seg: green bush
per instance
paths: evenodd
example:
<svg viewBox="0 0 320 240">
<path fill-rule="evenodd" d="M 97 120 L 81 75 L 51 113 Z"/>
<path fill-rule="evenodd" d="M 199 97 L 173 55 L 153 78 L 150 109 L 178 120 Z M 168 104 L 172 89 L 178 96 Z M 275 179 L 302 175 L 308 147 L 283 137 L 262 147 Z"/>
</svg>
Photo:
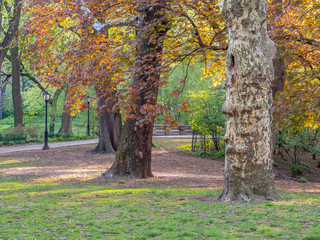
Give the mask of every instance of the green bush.
<svg viewBox="0 0 320 240">
<path fill-rule="evenodd" d="M 208 157 L 214 155 L 214 152 L 213 151 L 209 151 L 199 150 L 195 153 L 199 156 L 202 157 Z"/>
<path fill-rule="evenodd" d="M 225 150 L 218 150 L 220 151 L 215 151 L 214 154 L 215 157 L 218 158 L 224 158 L 225 156 Z"/>
<path fill-rule="evenodd" d="M 301 183 L 307 183 L 308 181 L 306 178 L 302 177 L 301 177 L 299 181 Z"/>
<path fill-rule="evenodd" d="M 310 166 L 309 165 L 302 162 L 301 163 L 295 164 L 296 163 L 291 163 L 290 166 L 291 175 L 294 177 L 298 176 L 296 175 L 301 175 L 304 171 L 310 168 Z"/>
<path fill-rule="evenodd" d="M 177 148 L 178 150 L 183 151 L 191 151 L 192 149 L 192 144 L 184 144 L 186 145 L 178 146 Z"/>
<path fill-rule="evenodd" d="M 226 118 L 222 111 L 222 107 L 224 103 L 224 92 L 222 86 L 214 87 L 205 90 L 196 92 L 190 92 L 190 104 L 189 108 L 192 113 L 192 118 L 190 123 L 193 127 L 193 130 L 195 130 L 203 136 L 211 136 L 211 141 L 213 144 L 213 149 L 218 151 L 222 149 L 221 142 L 222 137 L 225 133 Z"/>
<path fill-rule="evenodd" d="M 39 125 L 31 124 L 26 126 L 25 125 L 25 129 L 24 127 L 26 133 L 32 138 L 37 138 L 39 134 L 40 130 L 40 126 Z"/>
<path fill-rule="evenodd" d="M 319 130 L 305 127 L 299 131 L 290 131 L 286 129 L 282 129 L 277 136 L 276 144 L 276 148 L 281 157 L 285 160 L 289 158 L 291 162 L 298 164 L 302 160 L 305 153 L 308 152 L 312 154 L 316 154 L 320 153 L 320 147 L 317 143 L 319 142 L 319 136 L 318 131 Z"/>
</svg>

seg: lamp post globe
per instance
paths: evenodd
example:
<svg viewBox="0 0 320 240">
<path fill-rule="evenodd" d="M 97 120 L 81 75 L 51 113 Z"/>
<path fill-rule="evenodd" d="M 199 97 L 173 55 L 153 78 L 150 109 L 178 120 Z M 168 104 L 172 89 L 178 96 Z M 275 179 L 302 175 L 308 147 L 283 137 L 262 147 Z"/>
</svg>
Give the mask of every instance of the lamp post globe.
<svg viewBox="0 0 320 240">
<path fill-rule="evenodd" d="M 87 136 L 90 136 L 90 106 L 91 98 L 88 94 L 86 97 L 86 99 L 88 106 L 88 115 L 87 130 Z"/>
<path fill-rule="evenodd" d="M 43 95 L 45 102 L 46 106 L 45 107 L 45 124 L 44 141 L 44 145 L 42 149 L 44 150 L 48 150 L 49 149 L 48 142 L 48 136 L 47 119 L 47 107 L 49 99 L 50 101 L 50 96 L 51 96 L 49 92 L 45 91 L 43 94 Z"/>
</svg>

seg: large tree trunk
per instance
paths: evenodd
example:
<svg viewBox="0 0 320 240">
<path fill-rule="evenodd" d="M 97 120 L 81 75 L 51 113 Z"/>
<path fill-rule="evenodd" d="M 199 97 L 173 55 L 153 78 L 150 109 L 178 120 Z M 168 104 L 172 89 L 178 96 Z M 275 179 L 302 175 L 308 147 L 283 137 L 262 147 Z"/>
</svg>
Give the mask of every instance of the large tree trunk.
<svg viewBox="0 0 320 240">
<path fill-rule="evenodd" d="M 137 28 L 137 57 L 135 67 L 136 68 L 133 81 L 134 90 L 135 94 L 132 114 L 136 117 L 127 119 L 124 125 L 114 164 L 106 173 L 107 176 L 122 175 L 127 174 L 135 178 L 143 178 L 152 177 L 151 166 L 152 133 L 154 121 L 154 113 L 148 113 L 142 110 L 156 108 L 159 85 L 161 63 L 163 44 L 163 39 L 167 31 L 167 21 L 164 10 L 165 1 L 160 1 L 155 4 L 151 4 L 151 1 L 145 1 L 138 6 L 139 16 Z"/>
<path fill-rule="evenodd" d="M 12 73 L 12 93 L 14 112 L 14 123 L 15 127 L 21 127 L 23 124 L 23 115 L 22 98 L 20 90 L 20 62 L 18 54 L 19 54 L 19 48 L 14 46 L 11 50 Z"/>
<path fill-rule="evenodd" d="M 222 0 L 221 5 L 221 11 L 228 25 L 229 37 L 229 46 L 226 61 L 226 101 L 223 110 L 227 117 L 227 130 L 225 138 L 226 146 L 226 153 L 224 179 L 224 187 L 219 199 L 223 201 L 246 200 L 253 200 L 257 198 L 272 199 L 279 198 L 274 186 L 274 174 L 272 170 L 271 135 L 271 129 L 272 115 L 271 111 L 272 101 L 272 81 L 274 76 L 272 60 L 275 52 L 275 47 L 273 42 L 269 38 L 267 33 L 266 18 L 266 0 Z"/>
<path fill-rule="evenodd" d="M 61 124 L 61 129 L 60 127 L 59 133 L 63 133 L 73 135 L 72 128 L 72 117 L 68 111 L 66 110 L 65 110 L 62 115 Z"/>
<path fill-rule="evenodd" d="M 106 107 L 105 98 L 101 98 L 98 103 L 98 105 L 102 110 L 102 111 L 99 116 L 99 140 L 98 144 L 94 150 L 92 151 L 99 153 L 113 153 L 118 150 L 117 149 L 122 129 L 122 124 L 121 115 L 119 110 L 112 110 L 114 105 L 114 103 L 112 103 L 109 107 L 109 109 L 106 109 Z"/>
<path fill-rule="evenodd" d="M 61 129 L 60 127 L 59 133 L 62 133 L 69 134 L 73 135 L 72 128 L 72 117 L 68 109 L 66 108 L 65 107 L 62 115 L 61 124 Z M 67 89 L 65 93 L 65 97 L 67 100 L 68 91 Z"/>
</svg>

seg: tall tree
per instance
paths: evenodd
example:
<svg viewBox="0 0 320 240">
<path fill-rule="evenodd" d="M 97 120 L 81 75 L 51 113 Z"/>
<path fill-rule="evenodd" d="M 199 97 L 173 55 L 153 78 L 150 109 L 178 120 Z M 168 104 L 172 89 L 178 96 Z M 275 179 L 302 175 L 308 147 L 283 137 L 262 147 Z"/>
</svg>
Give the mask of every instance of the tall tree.
<svg viewBox="0 0 320 240">
<path fill-rule="evenodd" d="M 15 127 L 23 126 L 23 113 L 22 98 L 20 88 L 20 68 L 21 64 L 19 58 L 19 50 L 18 46 L 16 46 L 11 49 L 12 74 L 12 95 L 14 111 L 14 123 Z"/>
<path fill-rule="evenodd" d="M 222 13 L 228 25 L 229 39 L 229 46 L 226 58 L 226 79 L 225 83 L 226 93 L 226 102 L 223 110 L 227 117 L 227 132 L 225 137 L 226 147 L 226 153 L 224 179 L 224 188 L 219 198 L 223 201 L 246 200 L 251 200 L 257 198 L 274 199 L 279 197 L 274 186 L 274 175 L 272 169 L 271 136 L 271 126 L 272 116 L 271 112 L 272 100 L 272 81 L 274 76 L 272 60 L 275 52 L 275 48 L 274 44 L 268 37 L 266 21 L 266 0 L 253 1 L 239 0 L 222 0 L 220 7 Z"/>
<path fill-rule="evenodd" d="M 133 177 L 140 178 L 145 178 L 153 176 L 151 169 L 151 160 L 152 138 L 155 113 L 149 110 L 156 108 L 158 94 L 163 46 L 164 38 L 169 28 L 165 10 L 166 1 L 140 1 L 137 5 L 138 18 L 136 38 L 137 38 L 135 70 L 132 84 L 133 86 L 134 96 L 132 106 L 132 116 L 127 119 L 124 125 L 114 164 L 106 173 L 107 176 L 122 175 L 128 174 Z"/>
<path fill-rule="evenodd" d="M 0 1 L 1 18 L 0 27 L 1 31 L 3 26 L 2 22 L 3 14 L 3 9 L 6 9 L 8 18 L 8 27 L 6 32 L 4 32 L 4 37 L 1 43 L 0 48 L 0 70 L 2 67 L 2 65 L 8 52 L 10 46 L 12 45 L 13 41 L 18 42 L 18 33 L 21 13 L 22 5 L 22 0 L 15 0 L 14 2 L 13 9 L 10 5 L 8 1 Z M 23 124 L 23 116 L 22 99 L 20 89 L 20 71 L 19 48 L 15 45 L 11 50 L 12 74 L 12 93 L 14 109 L 14 121 L 15 127 L 22 126 Z"/>
</svg>

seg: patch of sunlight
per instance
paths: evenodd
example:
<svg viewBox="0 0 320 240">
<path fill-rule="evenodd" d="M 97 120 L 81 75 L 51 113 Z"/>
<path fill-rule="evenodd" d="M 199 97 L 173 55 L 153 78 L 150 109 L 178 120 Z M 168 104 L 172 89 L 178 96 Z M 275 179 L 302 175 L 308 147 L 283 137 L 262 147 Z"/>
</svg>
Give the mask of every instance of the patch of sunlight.
<svg viewBox="0 0 320 240">
<path fill-rule="evenodd" d="M 273 202 L 274 205 L 288 205 L 288 206 L 296 204 L 300 204 L 309 205 L 311 206 L 318 205 L 320 206 L 320 199 L 311 199 L 303 200 L 298 199 L 294 200 L 286 201 L 281 201 Z"/>
<path fill-rule="evenodd" d="M 77 191 L 82 191 L 78 189 L 63 189 L 59 188 L 59 189 L 52 190 L 48 190 L 44 191 L 43 190 L 28 192 L 28 196 L 34 196 L 51 195 L 56 194 L 71 193 Z M 16 193 L 16 197 L 18 197 L 21 195 L 17 194 Z"/>
<path fill-rule="evenodd" d="M 100 173 L 91 173 L 87 174 L 85 173 L 81 174 L 73 173 L 70 173 L 66 174 L 62 174 L 57 176 L 45 177 L 34 179 L 33 178 L 32 182 L 37 183 L 58 183 L 62 181 L 75 180 L 82 182 L 83 182 L 95 179 L 96 178 L 102 174 Z"/>
<path fill-rule="evenodd" d="M 0 165 L 12 164 L 26 162 L 24 161 L 29 161 L 24 159 L 18 159 L 20 160 L 16 159 L 12 159 L 10 160 L 0 161 Z"/>
<path fill-rule="evenodd" d="M 132 194 L 154 192 L 149 189 L 139 189 L 131 188 L 129 189 L 107 189 L 94 191 L 94 190 L 91 191 L 86 193 L 76 194 L 71 197 L 75 197 L 73 198 L 81 197 L 87 197 L 99 195 L 110 194 L 116 193 L 127 194 L 125 193 Z"/>
<path fill-rule="evenodd" d="M 169 152 L 165 150 L 164 150 L 155 150 L 154 149 L 153 154 L 164 154 Z"/>
<path fill-rule="evenodd" d="M 0 169 L 7 175 L 13 175 L 15 176 L 20 174 L 35 173 L 37 172 L 40 173 L 44 172 L 44 170 L 48 172 L 48 170 L 54 169 L 58 169 L 61 168 L 57 166 L 53 166 L 39 167 L 35 166 L 33 167 L 13 167 L 4 169 Z"/>
<path fill-rule="evenodd" d="M 14 190 L 28 188 L 33 185 L 31 185 L 26 183 L 12 182 L 7 182 L 3 183 L 0 183 L 0 187 L 3 188 L 0 190 L 6 190 L 4 191 L 10 190 Z"/>
</svg>

